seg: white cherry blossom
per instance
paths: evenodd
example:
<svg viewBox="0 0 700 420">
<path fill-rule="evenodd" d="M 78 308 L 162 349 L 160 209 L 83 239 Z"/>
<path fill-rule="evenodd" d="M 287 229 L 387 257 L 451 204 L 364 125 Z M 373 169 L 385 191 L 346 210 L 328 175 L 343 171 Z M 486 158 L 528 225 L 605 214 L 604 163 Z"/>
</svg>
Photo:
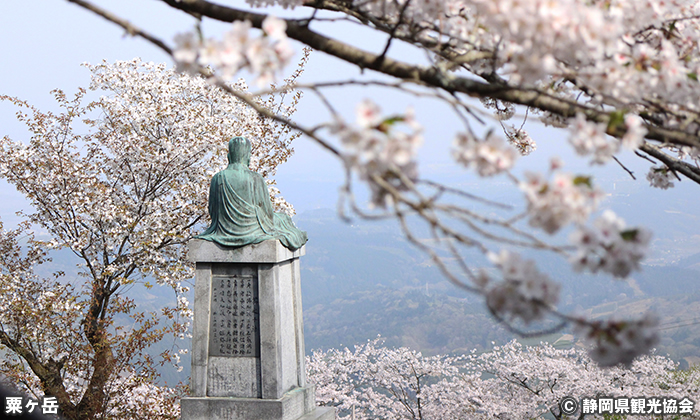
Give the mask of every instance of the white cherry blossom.
<svg viewBox="0 0 700 420">
<path fill-rule="evenodd" d="M 651 235 L 649 231 L 641 227 L 629 229 L 625 227 L 625 222 L 611 211 L 607 210 L 594 222 L 592 228 L 586 227 L 581 227 L 571 234 L 571 241 L 578 249 L 571 259 L 574 269 L 580 270 L 587 269 L 593 272 L 600 270 L 607 272 L 616 277 L 627 277 L 633 270 L 640 270 L 640 262 L 647 253 Z"/>
<path fill-rule="evenodd" d="M 383 179 L 393 188 L 400 191 L 409 187 L 399 174 L 403 174 L 410 180 L 416 180 L 418 173 L 415 158 L 418 147 L 422 144 L 422 127 L 416 123 L 410 107 L 403 116 L 382 117 L 380 108 L 371 100 L 366 99 L 356 108 L 356 121 L 359 128 L 352 126 L 341 120 L 337 120 L 331 128 L 333 133 L 339 137 L 345 150 L 344 157 L 348 166 L 358 172 L 361 178 L 368 183 L 372 192 L 371 202 L 376 206 L 385 207 L 391 193 L 385 186 L 377 182 L 377 178 Z M 403 122 L 408 130 L 403 131 L 395 126 Z"/>
<path fill-rule="evenodd" d="M 594 186 L 590 178 L 581 176 L 575 177 L 570 174 L 562 173 L 556 173 L 552 182 L 547 182 L 542 174 L 529 172 L 525 174 L 525 180 L 520 183 L 520 188 L 525 194 L 528 204 L 529 221 L 530 225 L 543 229 L 547 233 L 553 234 L 566 225 L 573 222 L 579 224 L 585 222 L 590 214 L 595 210 L 603 194 L 601 190 Z"/>
<path fill-rule="evenodd" d="M 644 138 L 648 131 L 643 125 L 643 121 L 639 116 L 631 114 L 625 115 L 626 132 L 621 139 L 621 145 L 630 150 L 635 150 L 642 145 Z"/>
<path fill-rule="evenodd" d="M 249 21 L 235 21 L 229 31 L 225 33 L 221 42 L 210 39 L 199 44 L 195 41 L 196 37 L 193 33 L 180 34 L 175 39 L 177 46 L 172 55 L 181 70 L 195 70 L 193 65 L 209 66 L 218 71 L 223 79 L 229 79 L 242 69 L 246 68 L 257 75 L 257 84 L 262 87 L 274 82 L 275 77 L 290 61 L 293 55 L 293 51 L 286 36 L 286 22 L 273 16 L 268 16 L 263 22 L 264 35 L 253 39 L 248 34 L 252 26 Z"/>
<path fill-rule="evenodd" d="M 648 172 L 646 177 L 652 187 L 663 189 L 671 188 L 674 186 L 673 179 L 675 178 L 673 172 L 665 166 L 655 166 L 650 168 Z"/>
<path fill-rule="evenodd" d="M 471 134 L 467 132 L 463 133 L 458 133 L 454 141 L 452 155 L 457 162 L 469 168 L 475 169 L 480 176 L 492 176 L 507 171 L 512 168 L 518 156 L 517 152 L 513 147 L 509 145 L 501 138 L 491 132 L 487 133 L 485 139 L 481 140 L 476 138 Z"/>
<path fill-rule="evenodd" d="M 497 283 L 490 283 L 486 295 L 487 304 L 490 310 L 501 317 L 510 318 L 519 318 L 527 323 L 544 317 L 546 307 L 553 308 L 558 301 L 560 288 L 559 284 L 551 281 L 549 277 L 537 269 L 533 260 L 523 260 L 519 254 L 503 250 L 499 254 L 489 254 L 490 260 L 500 269 L 504 281 Z"/>
<path fill-rule="evenodd" d="M 629 367 L 638 356 L 648 353 L 659 340 L 657 328 L 659 320 L 653 315 L 648 313 L 638 320 L 622 320 L 610 319 L 605 321 L 594 323 L 594 327 L 586 326 L 580 327 L 580 330 L 593 345 L 589 352 L 590 357 L 603 367 L 613 366 L 621 364 Z"/>
<path fill-rule="evenodd" d="M 607 124 L 603 123 L 596 123 L 587 121 L 585 115 L 578 113 L 574 122 L 571 126 L 571 135 L 569 139 L 570 142 L 578 154 L 586 156 L 592 154 L 594 157 L 592 163 L 602 164 L 607 162 L 618 150 L 617 145 L 607 136 L 606 131 Z"/>
</svg>

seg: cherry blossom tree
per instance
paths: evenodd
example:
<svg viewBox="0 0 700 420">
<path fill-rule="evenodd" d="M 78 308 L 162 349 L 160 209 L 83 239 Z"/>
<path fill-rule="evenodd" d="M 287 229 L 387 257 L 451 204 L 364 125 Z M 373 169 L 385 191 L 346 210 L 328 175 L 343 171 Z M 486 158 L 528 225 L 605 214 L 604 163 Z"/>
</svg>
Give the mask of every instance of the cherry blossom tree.
<svg viewBox="0 0 700 420">
<path fill-rule="evenodd" d="M 573 415 L 562 414 L 558 404 L 565 397 L 581 398 L 614 397 L 634 398 L 641 396 L 697 401 L 700 396 L 700 370 L 679 371 L 670 359 L 656 355 L 646 355 L 639 358 L 628 367 L 601 368 L 580 348 L 561 350 L 546 344 L 534 347 L 526 347 L 514 341 L 485 353 L 455 357 L 439 356 L 428 357 L 406 348 L 385 348 L 378 338 L 353 349 L 316 351 L 307 360 L 308 379 L 317 385 L 317 398 L 320 404 L 337 407 L 340 419 L 439 419 L 456 418 L 483 419 L 535 419 L 548 418 L 563 419 L 584 418 L 581 408 Z M 657 418 L 644 414 L 616 418 Z M 685 413 L 680 418 L 699 418 L 696 412 L 690 415 Z M 585 413 L 585 419 L 603 418 Z"/>
<path fill-rule="evenodd" d="M 194 269 L 186 260 L 184 243 L 207 223 L 207 192 L 212 174 L 226 166 L 227 140 L 236 135 L 245 135 L 254 143 L 251 167 L 266 178 L 277 210 L 293 212 L 274 186 L 274 172 L 292 153 L 291 143 L 297 136 L 286 126 L 268 118 L 199 77 L 176 73 L 162 65 L 136 61 L 86 65 L 92 75 L 91 89 L 105 95 L 84 105 L 87 90 L 81 88 L 72 99 L 59 90 L 53 92 L 61 112 L 43 112 L 18 98 L 0 97 L 18 106 L 17 118 L 26 124 L 31 138 L 25 142 L 4 137 L 0 142 L 0 175 L 26 197 L 34 210 L 23 214 L 26 220 L 15 230 L 0 230 L 0 343 L 7 356 L 0 364 L 0 373 L 37 399 L 44 395 L 56 397 L 65 419 L 124 418 L 178 418 L 180 389 L 155 385 L 157 363 L 177 363 L 184 349 L 172 348 L 156 358 L 147 353 L 148 347 L 168 336 L 185 337 L 192 313 L 185 295 Z M 172 290 L 177 298 L 173 305 L 149 312 L 138 309 L 132 296 L 134 284 L 152 288 L 151 281 Z M 67 249 L 80 260 L 78 278 L 64 278 L 60 271 L 48 278 L 35 274 L 35 267 L 50 262 L 49 251 Z M 291 116 L 301 95 L 288 87 L 303 69 L 303 61 L 298 71 L 277 90 L 280 94 L 258 99 L 255 106 Z M 246 91 L 244 82 L 228 85 L 233 90 Z"/>
<path fill-rule="evenodd" d="M 340 208 L 363 217 L 394 217 L 400 221 L 406 237 L 431 257 L 444 275 L 458 287 L 482 296 L 494 316 L 512 330 L 525 334 L 524 328 L 541 319 L 553 319 L 560 328 L 572 323 L 593 344 L 591 356 L 603 365 L 630 364 L 634 357 L 649 350 L 656 340 L 655 317 L 597 322 L 556 310 L 560 286 L 522 255 L 520 248 L 543 250 L 570 260 L 575 268 L 624 278 L 637 269 L 649 246 L 650 230 L 640 226 L 628 226 L 617 215 L 607 212 L 595 221 L 587 221 L 597 209 L 602 192 L 590 175 L 568 173 L 557 158 L 539 172 L 519 176 L 513 169 L 519 155 L 533 152 L 537 146 L 520 121 L 509 124 L 517 112 L 562 129 L 574 150 L 591 164 L 620 163 L 615 156 L 625 148 L 651 163 L 647 177 L 652 187 L 669 188 L 680 178 L 700 183 L 698 122 L 700 5 L 694 0 L 570 0 L 554 1 L 532 0 L 248 0 L 252 10 L 200 0 L 161 0 L 164 5 L 191 15 L 198 30 L 186 29 L 170 43 L 86 0 L 68 0 L 124 28 L 130 35 L 141 36 L 171 56 L 181 71 L 202 74 L 234 96 L 256 107 L 254 95 L 227 88 L 225 81 L 241 69 L 255 74 L 261 87 L 275 77 L 291 58 L 290 39 L 382 77 L 298 85 L 319 94 L 328 108 L 330 120 L 307 127 L 257 105 L 258 112 L 295 129 L 319 143 L 345 166 L 348 179 L 342 190 Z M 423 139 L 420 117 L 409 109 L 384 112 L 371 99 L 358 103 L 355 123 L 335 111 L 331 90 L 349 86 L 379 87 L 443 103 L 461 127 L 454 132 L 453 156 L 459 164 L 483 177 L 501 177 L 522 190 L 522 212 L 422 177 L 415 152 Z M 373 53 L 359 40 L 337 38 L 327 23 L 344 20 L 377 34 Z M 198 23 L 204 19 L 232 23 L 231 29 L 220 39 L 205 36 Z M 405 219 L 416 216 L 422 219 L 434 238 L 421 242 Z M 464 256 L 470 250 L 482 252 L 494 265 L 490 268 L 472 267 Z M 356 179 L 372 193 L 369 206 L 355 202 Z M 558 244 L 553 235 L 567 228 L 574 230 L 570 244 Z M 275 5 L 295 10 L 288 17 L 274 17 L 266 7 Z M 394 53 L 396 45 L 405 45 L 422 54 L 399 58 Z M 476 212 L 473 205 L 487 205 L 494 211 Z"/>
</svg>

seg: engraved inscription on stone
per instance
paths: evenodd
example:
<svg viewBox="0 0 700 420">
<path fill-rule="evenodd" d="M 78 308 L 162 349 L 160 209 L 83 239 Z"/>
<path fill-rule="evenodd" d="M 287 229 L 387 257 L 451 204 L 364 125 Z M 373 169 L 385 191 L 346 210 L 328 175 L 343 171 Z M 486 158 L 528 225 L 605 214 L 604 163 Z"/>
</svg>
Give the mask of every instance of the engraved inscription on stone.
<svg viewBox="0 0 700 420">
<path fill-rule="evenodd" d="M 212 275 L 212 294 L 210 336 L 209 354 L 213 356 L 245 357 L 259 357 L 259 312 L 257 279 L 254 275 L 228 274 L 228 275 Z"/>
</svg>

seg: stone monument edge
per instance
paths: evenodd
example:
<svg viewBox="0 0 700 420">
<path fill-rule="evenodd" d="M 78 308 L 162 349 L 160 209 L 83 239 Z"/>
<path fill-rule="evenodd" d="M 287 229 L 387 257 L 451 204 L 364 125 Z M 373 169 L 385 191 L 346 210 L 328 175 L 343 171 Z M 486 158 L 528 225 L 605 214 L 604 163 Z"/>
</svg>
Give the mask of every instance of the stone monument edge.
<svg viewBox="0 0 700 420">
<path fill-rule="evenodd" d="M 205 263 L 277 263 L 298 258 L 305 255 L 305 245 L 298 249 L 293 251 L 283 246 L 279 240 L 275 239 L 268 240 L 255 244 L 251 244 L 239 247 L 233 247 L 223 246 L 211 241 L 194 238 L 187 242 L 188 250 L 187 260 L 191 262 Z"/>
</svg>

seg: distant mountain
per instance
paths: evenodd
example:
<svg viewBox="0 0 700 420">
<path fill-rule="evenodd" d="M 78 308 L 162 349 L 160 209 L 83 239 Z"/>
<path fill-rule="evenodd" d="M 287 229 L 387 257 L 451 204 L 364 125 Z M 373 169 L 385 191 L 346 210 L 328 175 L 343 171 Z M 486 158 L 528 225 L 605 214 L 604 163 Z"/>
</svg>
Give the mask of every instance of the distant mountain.
<svg viewBox="0 0 700 420">
<path fill-rule="evenodd" d="M 678 262 L 673 265 L 677 267 L 694 270 L 696 271 L 700 271 L 700 253 L 697 253 L 684 258 L 681 258 Z"/>
</svg>

